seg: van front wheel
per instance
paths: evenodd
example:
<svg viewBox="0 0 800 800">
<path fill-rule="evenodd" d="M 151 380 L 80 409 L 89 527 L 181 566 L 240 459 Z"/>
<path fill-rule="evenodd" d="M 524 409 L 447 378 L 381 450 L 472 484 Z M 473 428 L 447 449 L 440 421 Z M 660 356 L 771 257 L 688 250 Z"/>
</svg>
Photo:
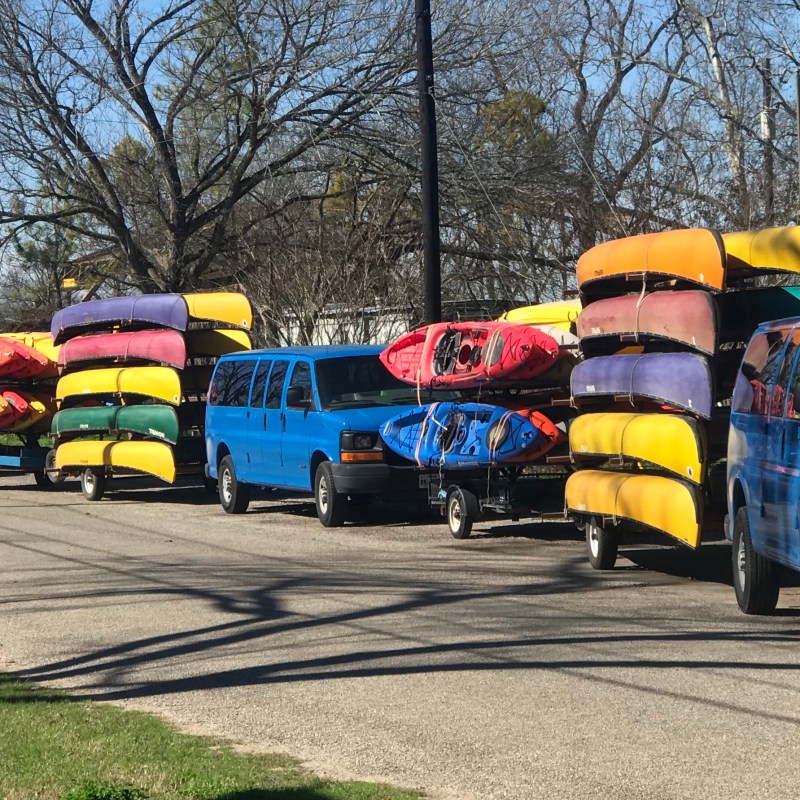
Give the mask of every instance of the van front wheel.
<svg viewBox="0 0 800 800">
<path fill-rule="evenodd" d="M 317 516 L 324 527 L 338 527 L 344 524 L 347 500 L 346 496 L 341 494 L 336 491 L 330 462 L 324 460 L 317 468 L 315 476 L 315 500 Z"/>
<path fill-rule="evenodd" d="M 236 476 L 232 458 L 229 454 L 222 459 L 218 468 L 218 489 L 220 502 L 225 512 L 232 514 L 241 514 L 246 511 L 250 500 L 250 494 L 248 486 L 239 482 Z"/>
<path fill-rule="evenodd" d="M 733 580 L 737 602 L 743 614 L 768 615 L 774 612 L 778 601 L 780 570 L 778 565 L 753 550 L 746 507 L 738 508 L 734 521 L 732 552 Z"/>
</svg>

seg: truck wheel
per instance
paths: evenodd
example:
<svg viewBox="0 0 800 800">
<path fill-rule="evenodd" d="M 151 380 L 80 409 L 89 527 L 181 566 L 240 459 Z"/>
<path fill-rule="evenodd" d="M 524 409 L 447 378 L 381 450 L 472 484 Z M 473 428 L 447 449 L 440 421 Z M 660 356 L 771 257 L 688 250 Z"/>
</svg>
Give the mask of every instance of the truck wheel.
<svg viewBox="0 0 800 800">
<path fill-rule="evenodd" d="M 100 501 L 105 494 L 106 478 L 104 471 L 89 466 L 81 475 L 80 481 L 81 489 L 85 498 L 90 501 Z"/>
<path fill-rule="evenodd" d="M 322 461 L 317 468 L 315 476 L 315 500 L 317 516 L 324 527 L 338 527 L 343 525 L 345 518 L 347 498 L 336 491 L 330 462 Z"/>
<path fill-rule="evenodd" d="M 619 538 L 617 530 L 606 530 L 602 524 L 602 520 L 595 516 L 586 519 L 585 530 L 589 563 L 595 570 L 609 570 L 614 568 L 617 559 Z"/>
<path fill-rule="evenodd" d="M 743 614 L 768 615 L 774 612 L 778 601 L 780 569 L 777 564 L 755 552 L 752 545 L 746 507 L 739 508 L 734 519 L 732 551 L 733 581 L 737 602 Z"/>
<path fill-rule="evenodd" d="M 249 486 L 238 481 L 231 456 L 227 455 L 221 461 L 218 470 L 218 492 L 221 505 L 226 513 L 235 514 L 242 514 L 247 510 L 250 499 Z"/>
<path fill-rule="evenodd" d="M 452 536 L 457 539 L 465 539 L 470 537 L 473 523 L 480 513 L 479 503 L 475 495 L 470 491 L 460 488 L 454 488 L 448 493 L 446 504 L 446 515 L 449 529 Z"/>
</svg>

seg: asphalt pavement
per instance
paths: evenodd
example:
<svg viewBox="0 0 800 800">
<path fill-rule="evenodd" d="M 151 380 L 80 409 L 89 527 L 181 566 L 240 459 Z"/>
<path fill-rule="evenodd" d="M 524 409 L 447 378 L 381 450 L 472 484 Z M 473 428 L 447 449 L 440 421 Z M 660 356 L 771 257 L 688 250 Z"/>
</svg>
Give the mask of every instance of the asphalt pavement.
<svg viewBox="0 0 800 800">
<path fill-rule="evenodd" d="M 245 516 L 229 516 L 199 487 L 158 488 L 130 480 L 98 503 L 84 501 L 74 481 L 44 493 L 25 477 L 0 477 L 0 663 L 31 679 L 71 689 L 77 695 L 157 712 L 187 730 L 223 735 L 248 748 L 292 753 L 318 772 L 344 778 L 376 779 L 427 791 L 432 798 L 490 799 L 611 798 L 795 798 L 800 780 L 800 588 L 784 588 L 775 618 L 748 618 L 739 613 L 730 583 L 729 544 L 715 536 L 695 552 L 659 537 L 623 546 L 616 570 L 603 574 L 589 568 L 581 535 L 570 523 L 479 522 L 470 540 L 454 541 L 441 521 L 409 507 L 362 508 L 358 522 L 336 530 L 320 527 L 309 498 L 261 494 Z"/>
</svg>

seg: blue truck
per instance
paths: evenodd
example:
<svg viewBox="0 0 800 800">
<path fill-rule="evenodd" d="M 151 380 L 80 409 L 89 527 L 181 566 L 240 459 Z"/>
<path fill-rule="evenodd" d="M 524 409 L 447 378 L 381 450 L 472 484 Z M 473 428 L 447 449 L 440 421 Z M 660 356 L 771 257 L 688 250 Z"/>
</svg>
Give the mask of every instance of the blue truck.
<svg viewBox="0 0 800 800">
<path fill-rule="evenodd" d="M 733 582 L 739 608 L 746 614 L 770 614 L 776 609 L 779 593 L 782 567 L 800 571 L 800 316 L 761 324 L 749 341 L 737 377 L 732 399 L 727 460 L 727 500 L 726 535 L 732 542 Z"/>
<path fill-rule="evenodd" d="M 418 480 L 413 464 L 385 450 L 378 431 L 387 419 L 417 405 L 417 389 L 393 377 L 379 360 L 380 346 L 353 345 L 276 348 L 236 353 L 220 357 L 210 382 L 206 414 L 205 439 L 208 478 L 217 480 L 220 503 L 227 513 L 243 513 L 248 506 L 253 485 L 313 492 L 319 521 L 327 528 L 345 523 L 349 497 L 394 494 L 414 490 Z"/>
</svg>

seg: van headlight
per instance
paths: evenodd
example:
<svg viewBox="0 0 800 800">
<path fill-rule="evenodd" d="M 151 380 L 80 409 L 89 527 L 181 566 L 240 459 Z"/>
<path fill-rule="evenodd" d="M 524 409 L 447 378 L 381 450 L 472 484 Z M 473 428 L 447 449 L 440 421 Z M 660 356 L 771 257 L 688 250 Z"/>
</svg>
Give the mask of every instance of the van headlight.
<svg viewBox="0 0 800 800">
<path fill-rule="evenodd" d="M 344 431 L 341 435 L 340 444 L 341 462 L 383 461 L 383 448 L 379 435 L 375 432 Z"/>
</svg>

